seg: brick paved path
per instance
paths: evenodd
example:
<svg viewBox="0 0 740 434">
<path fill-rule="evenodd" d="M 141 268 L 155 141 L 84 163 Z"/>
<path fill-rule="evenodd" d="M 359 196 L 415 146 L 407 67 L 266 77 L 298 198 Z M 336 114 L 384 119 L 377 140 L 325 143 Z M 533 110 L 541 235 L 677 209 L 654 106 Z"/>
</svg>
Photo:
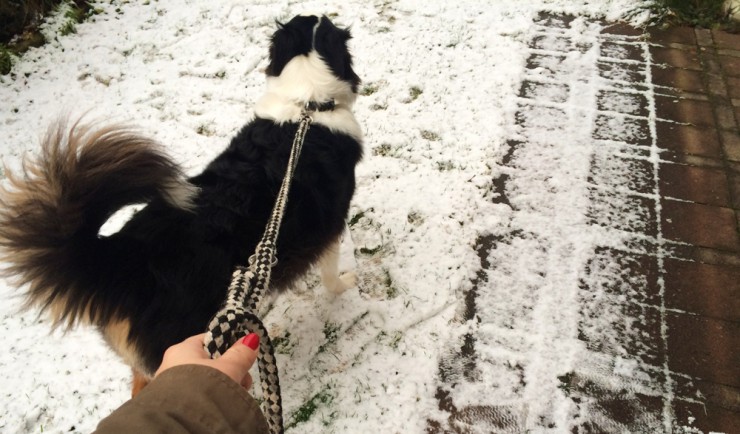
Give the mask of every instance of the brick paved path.
<svg viewBox="0 0 740 434">
<path fill-rule="evenodd" d="M 662 150 L 659 171 L 659 189 L 661 196 L 661 220 L 668 254 L 661 275 L 665 282 L 665 298 L 667 310 L 668 364 L 674 383 L 675 397 L 673 408 L 677 420 L 684 421 L 691 417 L 696 418 L 694 425 L 703 431 L 740 432 L 740 238 L 737 233 L 740 220 L 740 79 L 740 35 L 700 29 L 680 28 L 652 34 L 653 80 L 656 86 L 657 144 Z"/>
<path fill-rule="evenodd" d="M 552 429 L 579 432 L 740 432 L 740 216 L 740 36 L 702 30 L 678 29 L 645 35 L 632 28 L 541 14 L 529 45 L 530 51 L 516 114 L 517 132 L 502 153 L 491 199 L 513 209 L 508 231 L 478 239 L 481 269 L 467 298 L 464 319 L 478 323 L 457 353 L 440 364 L 439 409 L 449 413 L 447 428 L 430 421 L 429 432 L 520 432 Z M 511 258 L 527 248 L 542 251 L 540 260 L 507 268 Z M 541 279 L 529 282 L 515 272 L 518 266 L 537 270 Z M 520 379 L 512 389 L 497 385 L 498 378 Z M 564 161 L 581 160 L 583 170 L 576 174 Z M 587 190 L 588 203 L 581 203 L 571 190 Z M 571 368 L 555 379 L 542 373 L 557 372 L 559 365 Z M 482 402 L 459 404 L 472 391 Z M 522 300 L 516 303 L 495 303 L 501 298 Z M 548 342 L 531 342 L 529 337 L 536 334 Z M 570 143 L 553 142 L 553 138 L 570 137 Z M 521 295 L 510 288 L 523 288 Z"/>
</svg>

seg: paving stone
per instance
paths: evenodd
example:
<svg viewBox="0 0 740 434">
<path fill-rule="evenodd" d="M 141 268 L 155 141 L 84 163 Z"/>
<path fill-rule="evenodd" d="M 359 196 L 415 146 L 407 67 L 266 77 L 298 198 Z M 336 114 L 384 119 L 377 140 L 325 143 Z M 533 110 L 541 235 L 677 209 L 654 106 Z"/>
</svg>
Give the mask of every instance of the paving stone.
<svg viewBox="0 0 740 434">
<path fill-rule="evenodd" d="M 632 87 L 634 83 L 645 83 L 646 77 L 643 66 L 638 64 L 605 61 L 601 61 L 596 63 L 599 70 L 599 75 L 604 78 L 610 80 L 628 82 Z M 539 62 L 542 63 L 542 59 L 536 59 L 531 59 L 531 63 Z"/>
<path fill-rule="evenodd" d="M 699 28 L 695 28 L 695 32 L 696 38 L 698 45 L 703 46 L 709 46 L 713 45 L 713 41 L 711 31 L 705 29 Z"/>
<path fill-rule="evenodd" d="M 726 265 L 715 265 L 667 258 L 664 263 L 665 269 L 664 281 L 665 285 L 665 299 L 666 307 L 722 320 L 740 322 L 740 268 Z"/>
<path fill-rule="evenodd" d="M 597 95 L 597 109 L 604 111 L 611 111 L 638 116 L 647 117 L 649 113 L 648 101 L 646 96 L 641 94 L 622 92 L 610 90 L 600 90 Z"/>
<path fill-rule="evenodd" d="M 724 170 L 713 169 L 679 164 L 661 164 L 659 168 L 659 182 L 661 195 L 668 197 L 717 206 L 730 207 L 729 201 L 730 197 L 727 179 Z"/>
<path fill-rule="evenodd" d="M 657 144 L 660 148 L 669 149 L 676 152 L 690 154 L 699 155 L 714 158 L 721 158 L 721 148 L 718 135 L 716 129 L 698 127 L 690 125 L 679 124 L 671 122 L 659 121 L 656 124 L 656 130 Z"/>
<path fill-rule="evenodd" d="M 619 297 L 623 297 L 637 303 L 647 304 L 658 308 L 661 304 L 661 297 L 658 282 L 660 275 L 658 268 L 658 261 L 656 255 L 644 255 L 632 253 L 606 247 L 596 247 L 594 255 L 589 261 L 586 267 L 586 275 L 583 279 L 588 286 L 598 288 L 607 294 Z"/>
<path fill-rule="evenodd" d="M 666 239 L 688 243 L 698 246 L 731 251 L 737 251 L 740 247 L 740 239 L 738 239 L 737 223 L 735 213 L 732 209 L 666 199 L 661 199 L 662 211 L 661 215 L 663 234 Z"/>
<path fill-rule="evenodd" d="M 722 67 L 713 47 L 701 47 L 699 53 L 699 57 L 701 61 L 704 72 L 719 75 L 723 73 Z"/>
<path fill-rule="evenodd" d="M 725 77 L 727 82 L 728 92 L 729 97 L 735 99 L 740 99 L 740 77 Z"/>
<path fill-rule="evenodd" d="M 737 132 L 733 131 L 720 131 L 720 137 L 724 153 L 727 159 L 735 161 L 740 161 L 740 136 Z"/>
<path fill-rule="evenodd" d="M 728 76 L 740 77 L 740 58 L 736 57 L 729 56 L 723 55 L 719 55 L 718 59 L 722 67 L 723 72 Z"/>
<path fill-rule="evenodd" d="M 712 111 L 712 106 L 709 102 L 660 96 L 655 96 L 655 105 L 658 118 L 663 119 L 668 119 L 680 122 L 692 124 L 697 126 L 714 127 L 715 123 Z"/>
<path fill-rule="evenodd" d="M 665 86 L 675 88 L 690 92 L 704 92 L 705 89 L 702 76 L 699 71 L 670 67 L 666 67 L 662 68 L 657 66 L 652 66 L 652 80 L 655 85 Z"/>
<path fill-rule="evenodd" d="M 650 41 L 654 43 L 665 45 L 667 43 L 678 43 L 690 45 L 696 45 L 696 38 L 693 27 L 672 27 L 667 29 L 651 29 L 649 32 Z"/>
<path fill-rule="evenodd" d="M 736 47 L 736 49 L 717 49 L 717 54 L 721 56 L 737 57 L 740 58 L 740 47 Z"/>
<path fill-rule="evenodd" d="M 719 30 L 712 30 L 714 41 L 717 47 L 720 48 L 732 49 L 736 50 L 740 48 L 740 34 L 734 34 Z"/>
<path fill-rule="evenodd" d="M 569 96 L 569 87 L 567 84 L 559 83 L 542 83 L 529 80 L 524 80 L 520 88 L 519 96 L 526 98 L 535 99 L 539 101 L 546 101 L 558 103 L 565 103 Z"/>
<path fill-rule="evenodd" d="M 622 115 L 601 113 L 596 118 L 594 122 L 594 130 L 591 136 L 596 139 L 614 140 L 636 145 L 651 146 L 652 143 L 649 123 L 647 118 L 628 117 Z"/>
<path fill-rule="evenodd" d="M 668 366 L 671 371 L 684 374 L 696 378 L 733 387 L 740 387 L 740 351 L 736 351 L 740 343 L 740 323 L 726 321 L 695 315 L 669 312 L 667 316 L 668 340 Z"/>
<path fill-rule="evenodd" d="M 736 411 L 730 410 L 718 405 L 701 403 L 695 401 L 679 400 L 673 401 L 673 409 L 677 422 L 683 427 L 697 429 L 701 432 L 706 433 L 733 433 L 740 432 L 740 424 L 739 417 Z M 674 432 L 697 432 L 695 431 L 675 430 Z"/>
<path fill-rule="evenodd" d="M 721 75 L 710 74 L 706 74 L 707 87 L 707 91 L 713 96 L 725 99 L 727 98 L 728 92 L 724 79 Z"/>
<path fill-rule="evenodd" d="M 701 71 L 702 67 L 696 50 L 682 50 L 670 48 L 656 47 L 651 47 L 650 49 L 653 59 L 653 63 L 658 64 L 664 64 L 675 67 Z"/>
<path fill-rule="evenodd" d="M 713 106 L 715 114 L 717 123 L 717 128 L 725 130 L 737 131 L 737 124 L 735 118 L 735 111 L 732 106 L 721 104 L 716 104 Z"/>
<path fill-rule="evenodd" d="M 734 172 L 735 173 L 740 174 L 740 162 L 727 161 L 727 166 L 730 170 L 730 172 Z"/>
<path fill-rule="evenodd" d="M 708 95 L 704 93 L 685 92 L 677 88 L 656 87 L 655 92 L 655 96 L 666 96 L 672 98 L 688 99 L 692 100 L 705 101 L 711 101 Z"/>
<path fill-rule="evenodd" d="M 708 381 L 680 374 L 672 373 L 671 377 L 674 394 L 674 398 L 679 399 L 695 399 L 698 397 L 702 397 L 705 403 L 715 404 L 729 410 L 737 411 L 740 419 L 740 388 Z"/>
<path fill-rule="evenodd" d="M 600 54 L 602 57 L 622 60 L 630 60 L 644 62 L 645 60 L 642 47 L 638 44 L 622 43 L 608 41 L 602 43 L 600 46 Z"/>
<path fill-rule="evenodd" d="M 661 161 L 666 162 L 692 166 L 719 169 L 724 169 L 725 165 L 724 161 L 720 159 L 710 158 L 695 155 L 678 153 L 670 151 L 665 151 L 661 153 Z"/>
<path fill-rule="evenodd" d="M 663 245 L 664 251 L 667 257 L 694 261 L 708 264 L 721 265 L 727 265 L 735 267 L 740 267 L 740 256 L 737 252 L 721 250 L 680 243 L 675 243 L 667 239 Z"/>
<path fill-rule="evenodd" d="M 740 210 L 740 173 L 733 171 L 728 171 L 728 180 L 731 196 L 731 206 L 736 210 Z"/>
<path fill-rule="evenodd" d="M 643 30 L 623 23 L 618 23 L 614 24 L 609 24 L 602 30 L 602 34 L 611 34 L 629 36 L 641 36 L 644 34 Z"/>
</svg>

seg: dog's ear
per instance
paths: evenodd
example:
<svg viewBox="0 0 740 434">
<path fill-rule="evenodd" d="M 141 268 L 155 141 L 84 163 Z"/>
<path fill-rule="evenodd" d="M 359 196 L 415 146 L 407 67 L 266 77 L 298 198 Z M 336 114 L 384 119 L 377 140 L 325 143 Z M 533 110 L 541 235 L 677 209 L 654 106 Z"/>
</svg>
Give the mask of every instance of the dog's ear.
<svg viewBox="0 0 740 434">
<path fill-rule="evenodd" d="M 318 18 L 313 16 L 298 16 L 285 24 L 275 21 L 278 28 L 271 38 L 270 51 L 269 49 L 270 62 L 266 70 L 267 76 L 279 76 L 286 64 L 297 55 L 307 55 L 312 50 L 313 28 L 318 20 Z"/>
<path fill-rule="evenodd" d="M 325 15 L 315 33 L 315 43 L 314 47 L 337 77 L 338 78 L 351 84 L 354 93 L 356 92 L 361 80 L 356 74 L 352 68 L 352 58 L 348 48 L 348 42 L 351 38 L 351 33 L 349 28 L 340 28 L 334 25 Z"/>
</svg>

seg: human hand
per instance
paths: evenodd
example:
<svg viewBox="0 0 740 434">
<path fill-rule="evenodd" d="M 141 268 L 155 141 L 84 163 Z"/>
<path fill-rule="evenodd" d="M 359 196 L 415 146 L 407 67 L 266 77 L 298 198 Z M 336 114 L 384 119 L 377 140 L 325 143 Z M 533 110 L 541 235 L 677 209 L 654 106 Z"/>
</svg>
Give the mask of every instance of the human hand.
<svg viewBox="0 0 740 434">
<path fill-rule="evenodd" d="M 252 379 L 249 370 L 257 358 L 257 349 L 259 345 L 259 338 L 256 334 L 252 333 L 239 340 L 218 359 L 211 359 L 203 347 L 204 334 L 193 336 L 176 345 L 171 346 L 165 351 L 161 365 L 155 374 L 154 378 L 167 369 L 180 365 L 195 364 L 209 366 L 222 372 L 247 389 L 252 386 Z"/>
</svg>

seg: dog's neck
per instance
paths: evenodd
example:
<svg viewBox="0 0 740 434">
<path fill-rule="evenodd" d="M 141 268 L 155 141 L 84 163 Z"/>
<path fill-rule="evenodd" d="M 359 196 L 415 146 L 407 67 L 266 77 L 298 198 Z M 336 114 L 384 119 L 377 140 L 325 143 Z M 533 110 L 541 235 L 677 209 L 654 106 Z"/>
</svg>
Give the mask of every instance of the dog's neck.
<svg viewBox="0 0 740 434">
<path fill-rule="evenodd" d="M 362 131 L 351 110 L 357 95 L 352 92 L 351 85 L 335 77 L 317 53 L 313 51 L 308 56 L 298 56 L 289 62 L 278 77 L 267 77 L 267 92 L 259 99 L 255 107 L 255 113 L 258 117 L 272 120 L 278 123 L 299 122 L 303 107 L 310 102 L 318 104 L 334 101 L 333 110 L 316 110 L 312 115 L 313 122 L 325 126 L 333 131 L 349 135 L 359 141 L 362 141 Z"/>
</svg>

